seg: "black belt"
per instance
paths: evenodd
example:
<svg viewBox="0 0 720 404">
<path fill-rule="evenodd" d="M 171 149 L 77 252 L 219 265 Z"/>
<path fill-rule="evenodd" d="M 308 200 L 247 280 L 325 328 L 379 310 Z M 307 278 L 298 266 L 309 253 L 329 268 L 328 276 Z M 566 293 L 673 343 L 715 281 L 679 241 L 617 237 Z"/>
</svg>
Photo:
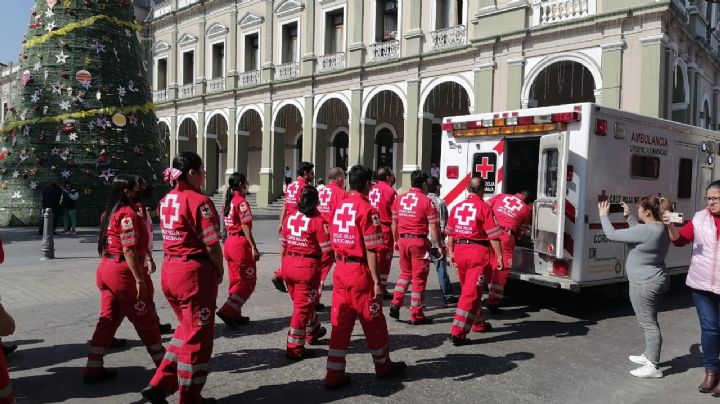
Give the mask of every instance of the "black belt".
<svg viewBox="0 0 720 404">
<path fill-rule="evenodd" d="M 125 260 L 125 256 L 122 254 L 113 254 L 105 253 L 104 252 L 103 257 L 107 259 L 113 260 L 116 262 L 124 262 Z"/>
<path fill-rule="evenodd" d="M 209 255 L 205 253 L 194 253 L 196 254 L 183 255 L 179 255 L 165 254 L 165 258 L 170 259 L 177 259 L 185 261 L 192 260 L 194 260 L 209 259 Z"/>
<path fill-rule="evenodd" d="M 425 239 L 429 236 L 427 234 L 423 235 L 405 234 L 400 234 L 400 238 L 417 239 Z"/>
<path fill-rule="evenodd" d="M 237 237 L 245 236 L 243 231 L 239 231 L 239 232 L 232 233 L 228 233 L 229 236 L 239 236 Z"/>
<path fill-rule="evenodd" d="M 392 225 L 392 222 L 381 222 L 380 221 L 381 225 L 390 226 Z"/>
<path fill-rule="evenodd" d="M 365 264 L 367 263 L 367 259 L 359 257 L 347 256 L 336 255 L 336 259 L 343 262 L 351 262 L 356 263 Z"/>
<path fill-rule="evenodd" d="M 304 254 L 292 252 L 286 252 L 286 255 L 290 256 L 294 256 L 306 258 L 315 259 L 321 259 L 322 257 L 321 255 L 313 254 Z"/>
<path fill-rule="evenodd" d="M 489 246 L 489 241 L 487 240 L 475 240 L 463 239 L 459 239 L 455 241 L 455 243 L 460 244 L 474 244 L 486 246 Z"/>
</svg>

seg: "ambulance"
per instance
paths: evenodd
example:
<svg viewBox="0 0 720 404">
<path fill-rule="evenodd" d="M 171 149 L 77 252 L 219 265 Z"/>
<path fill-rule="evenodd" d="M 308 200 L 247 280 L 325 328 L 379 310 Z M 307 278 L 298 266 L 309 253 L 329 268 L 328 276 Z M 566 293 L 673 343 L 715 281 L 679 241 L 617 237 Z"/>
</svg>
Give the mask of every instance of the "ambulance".
<svg viewBox="0 0 720 404">
<path fill-rule="evenodd" d="M 637 215 L 636 204 L 641 197 L 652 194 L 668 198 L 674 205 L 674 211 L 682 213 L 686 222 L 692 219 L 695 212 L 705 207 L 705 187 L 720 176 L 720 169 L 715 161 L 720 153 L 720 135 L 714 131 L 649 117 L 588 103 L 582 103 L 444 118 L 442 122 L 441 196 L 450 209 L 467 197 L 466 189 L 471 177 L 477 175 L 485 179 L 485 199 L 502 192 L 512 194 L 525 190 L 535 193 L 532 219 L 527 240 L 518 242 L 513 261 L 511 278 L 574 291 L 590 286 L 626 282 L 625 260 L 628 250 L 625 244 L 609 241 L 602 231 L 597 208 L 598 201 L 607 200 L 616 208 L 622 201 L 630 205 L 631 214 Z M 665 263 L 672 274 L 686 272 L 689 264 L 691 248 L 671 248 Z M 626 228 L 627 224 L 621 212 L 609 214 L 615 228 Z"/>
</svg>

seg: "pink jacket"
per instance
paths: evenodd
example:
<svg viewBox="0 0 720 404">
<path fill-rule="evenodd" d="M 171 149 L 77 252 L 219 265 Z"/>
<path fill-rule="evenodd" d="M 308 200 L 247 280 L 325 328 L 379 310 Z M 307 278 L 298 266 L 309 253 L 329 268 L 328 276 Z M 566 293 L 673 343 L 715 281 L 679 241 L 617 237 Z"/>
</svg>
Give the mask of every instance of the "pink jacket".
<svg viewBox="0 0 720 404">
<path fill-rule="evenodd" d="M 693 289 L 709 291 L 716 294 L 720 294 L 720 263 L 720 240 L 717 239 L 715 222 L 709 210 L 705 209 L 696 213 L 692 220 L 693 224 L 694 232 L 693 248 L 691 262 L 686 281 L 686 284 Z"/>
</svg>

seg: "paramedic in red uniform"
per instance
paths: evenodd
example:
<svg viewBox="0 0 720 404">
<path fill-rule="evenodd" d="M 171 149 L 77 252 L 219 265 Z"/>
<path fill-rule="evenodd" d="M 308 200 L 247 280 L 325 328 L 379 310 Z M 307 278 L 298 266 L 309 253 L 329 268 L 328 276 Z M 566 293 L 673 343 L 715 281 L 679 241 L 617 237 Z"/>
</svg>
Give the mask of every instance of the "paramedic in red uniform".
<svg viewBox="0 0 720 404">
<path fill-rule="evenodd" d="M 392 231 L 392 206 L 397 196 L 397 191 L 392 187 L 395 183 L 395 177 L 392 171 L 389 167 L 380 167 L 377 171 L 376 177 L 377 182 L 372 188 L 368 196 L 370 203 L 378 212 L 383 238 L 383 248 L 377 251 L 378 257 L 378 269 L 382 283 L 384 299 L 389 299 L 393 296 L 387 291 L 388 281 L 395 244 Z"/>
<path fill-rule="evenodd" d="M 4 353 L 0 349 L 0 404 L 12 404 L 16 402 L 16 397 L 10 380 Z M 13 334 L 15 330 L 15 323 L 12 317 L 4 308 L 2 304 L 0 304 L 0 337 L 5 337 Z M 0 241 L 0 264 L 4 262 L 5 255 L 1 238 Z"/>
<path fill-rule="evenodd" d="M 320 338 L 325 335 L 326 329 L 320 326 L 320 322 L 315 311 L 315 306 L 320 278 L 321 263 L 326 261 L 331 252 L 330 237 L 328 224 L 319 213 L 317 209 L 319 200 L 317 190 L 312 186 L 307 186 L 303 190 L 298 207 L 298 212 L 288 215 L 284 224 L 281 242 L 283 249 L 282 270 L 284 279 L 293 302 L 293 310 L 287 340 L 287 347 L 286 354 L 288 358 L 298 360 L 304 359 L 307 355 L 304 345 L 306 341 L 311 345 L 316 344 Z"/>
<path fill-rule="evenodd" d="M 325 388 L 331 390 L 350 384 L 350 377 L 345 374 L 346 356 L 355 322 L 359 318 L 374 363 L 376 375 L 380 379 L 396 376 L 403 372 L 407 366 L 404 362 L 391 362 L 389 355 L 389 338 L 386 321 L 382 311 L 382 288 L 377 268 L 376 251 L 384 246 L 378 215 L 367 200 L 367 195 L 370 190 L 372 173 L 369 168 L 361 166 L 353 166 L 349 173 L 350 194 L 337 209 L 330 225 L 332 246 L 336 254 L 337 265 L 333 277 L 333 285 L 331 319 L 332 327 L 328 353 Z"/>
<path fill-rule="evenodd" d="M 457 267 L 459 280 L 461 285 L 461 293 L 451 329 L 451 340 L 454 345 L 464 345 L 470 342 L 466 337 L 471 328 L 480 331 L 486 327 L 481 306 L 481 300 L 486 280 L 491 276 L 490 255 L 492 249 L 498 258 L 498 265 L 503 266 L 500 243 L 498 239 L 501 234 L 501 230 L 494 220 L 491 209 L 482 197 L 484 192 L 484 180 L 479 177 L 474 177 L 470 180 L 467 199 L 455 206 L 450 215 L 446 228 L 446 232 L 448 236 L 448 254 L 449 262 Z"/>
<path fill-rule="evenodd" d="M 440 258 L 444 256 L 444 248 L 439 229 L 439 222 L 436 210 L 430 198 L 426 196 L 428 175 L 419 170 L 411 172 L 411 189 L 395 199 L 392 209 L 392 224 L 393 238 L 397 241 L 400 258 L 400 264 L 401 272 L 395 285 L 395 291 L 389 313 L 392 318 L 399 319 L 399 311 L 403 304 L 406 291 L 410 282 L 412 283 L 410 317 L 410 323 L 414 325 L 429 324 L 433 321 L 423 313 L 424 296 L 431 258 L 430 254 L 431 244 L 428 234 L 428 230 L 439 250 Z"/>
<path fill-rule="evenodd" d="M 278 236 L 282 235 L 282 227 L 285 222 L 285 217 L 298 211 L 299 200 L 304 187 L 311 183 L 314 177 L 314 164 L 307 162 L 301 162 L 298 166 L 298 175 L 297 179 L 286 187 L 284 202 L 280 215 L 280 224 L 277 231 Z M 272 282 L 276 289 L 282 292 L 288 292 L 282 280 L 281 267 L 275 271 Z"/>
<path fill-rule="evenodd" d="M 223 215 L 227 236 L 224 246 L 224 254 L 228 269 L 228 298 L 216 315 L 231 329 L 249 322 L 249 318 L 242 315 L 242 308 L 255 289 L 257 277 L 256 270 L 256 263 L 259 259 L 259 253 L 252 232 L 253 218 L 249 204 L 245 198 L 247 183 L 245 175 L 240 173 L 234 173 L 229 177 L 223 208 Z"/>
<path fill-rule="evenodd" d="M 153 404 L 166 402 L 166 396 L 179 389 L 179 404 L 211 403 L 215 400 L 201 398 L 201 391 L 209 372 L 214 336 L 214 322 L 218 284 L 222 281 L 224 269 L 222 248 L 220 243 L 219 218 L 212 201 L 202 193 L 206 173 L 201 158 L 193 152 L 182 152 L 173 159 L 173 167 L 167 170 L 166 176 L 174 187 L 160 202 L 158 207 L 165 255 L 161 276 L 162 289 L 179 322 L 165 356 L 146 390 L 142 392 L 143 396 Z"/>
<path fill-rule="evenodd" d="M 85 383 L 90 384 L 117 377 L 117 371 L 103 367 L 103 358 L 111 346 L 116 331 L 126 316 L 131 321 L 154 362 L 158 365 L 165 352 L 161 342 L 160 327 L 155 307 L 151 300 L 146 279 L 145 260 L 149 252 L 147 248 L 147 232 L 145 220 L 137 215 L 134 200 L 140 189 L 135 176 L 119 175 L 113 179 L 107 206 L 101 218 L 98 252 L 102 258 L 96 272 L 96 283 L 101 295 L 101 304 L 100 317 L 91 341 L 83 379 Z"/>
<path fill-rule="evenodd" d="M 340 167 L 333 167 L 328 174 L 329 184 L 319 191 L 319 202 L 317 209 L 327 223 L 331 223 L 335 211 L 342 200 L 346 198 L 348 194 L 345 190 L 346 174 L 344 170 Z M 316 310 L 323 310 L 324 306 L 320 301 L 325 281 L 332 267 L 335 262 L 334 255 L 329 254 L 327 258 L 324 258 L 321 267 L 320 282 L 318 292 L 318 302 L 316 306 Z"/>
<path fill-rule="evenodd" d="M 523 222 L 528 212 L 525 201 L 529 193 L 528 191 L 523 191 L 517 194 L 499 194 L 492 197 L 487 201 L 491 208 L 498 225 L 501 227 L 502 233 L 499 238 L 501 245 L 503 264 L 502 268 L 495 263 L 496 257 L 492 254 L 491 264 L 493 268 L 492 275 L 489 285 L 489 293 L 486 305 L 491 312 L 497 312 L 498 308 L 501 303 L 504 296 L 504 288 L 512 268 L 512 260 L 515 247 L 515 238 L 519 232 L 519 227 Z"/>
</svg>

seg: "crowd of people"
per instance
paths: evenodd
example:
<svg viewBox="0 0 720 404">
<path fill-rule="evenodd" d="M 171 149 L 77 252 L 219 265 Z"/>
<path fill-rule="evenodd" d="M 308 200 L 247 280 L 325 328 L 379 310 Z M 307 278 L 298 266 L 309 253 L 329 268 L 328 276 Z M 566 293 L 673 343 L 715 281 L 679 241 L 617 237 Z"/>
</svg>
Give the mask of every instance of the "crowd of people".
<svg viewBox="0 0 720 404">
<path fill-rule="evenodd" d="M 449 211 L 440 197 L 440 179 L 416 169 L 410 176 L 410 190 L 399 195 L 394 188 L 395 176 L 389 166 L 372 170 L 359 164 L 348 171 L 336 166 L 327 173 L 328 184 L 317 190 L 313 164 L 304 161 L 298 165 L 297 178 L 286 185 L 278 232 L 282 247 L 280 267 L 274 272 L 273 285 L 291 297 L 293 309 L 286 341 L 286 357 L 297 361 L 313 355 L 305 346 L 318 344 L 328 331 L 318 318 L 324 286 L 332 271 L 331 326 L 324 387 L 333 391 L 352 382 L 345 372 L 346 358 L 355 321 L 359 319 L 379 379 L 401 376 L 408 365 L 390 359 L 388 326 L 383 311 L 384 300 L 390 300 L 389 316 L 399 321 L 409 293 L 408 323 L 419 327 L 433 322 L 423 311 L 430 267 L 434 263 L 445 307 L 457 306 L 448 336 L 454 346 L 467 345 L 470 331 L 485 332 L 491 329 L 484 310 L 496 311 L 502 299 L 517 238 L 524 234 L 532 213 L 533 193 L 499 194 L 484 200 L 485 182 L 480 176 L 470 178 L 466 197 Z M 160 200 L 157 209 L 163 241 L 162 291 L 178 320 L 171 341 L 164 347 L 160 335 L 172 332 L 171 324 L 162 324 L 156 310 L 151 275 L 157 268 L 152 255 L 152 223 L 144 203 L 149 195 L 147 184 L 140 176 L 118 175 L 112 181 L 109 200 L 101 219 L 97 250 L 101 257 L 96 279 L 101 298 L 100 315 L 89 348 L 83 379 L 89 385 L 117 377 L 117 372 L 104 366 L 103 357 L 111 348 L 125 344 L 114 335 L 125 317 L 132 323 L 157 369 L 142 396 L 152 404 L 167 403 L 167 397 L 178 392 L 179 403 L 211 403 L 215 400 L 200 395 L 210 370 L 216 315 L 228 328 L 239 328 L 251 320 L 242 313 L 256 286 L 259 251 L 253 236 L 253 214 L 246 197 L 249 188 L 245 174 L 231 174 L 220 214 L 203 191 L 205 172 L 201 158 L 193 152 L 181 152 L 163 174 L 173 189 Z M 720 286 L 715 275 L 720 236 L 720 180 L 707 187 L 707 206 L 679 230 L 672 222 L 670 201 L 650 194 L 639 201 L 636 218 L 626 203 L 622 206 L 629 228 L 615 229 L 609 219 L 610 207 L 606 201 L 598 204 L 602 226 L 609 240 L 628 243 L 627 270 L 630 300 L 645 335 L 645 352 L 628 358 L 641 366 L 630 373 L 641 378 L 663 377 L 659 365 L 662 338 L 657 318 L 658 307 L 671 282 L 664 261 L 671 243 L 679 247 L 692 242 L 695 246 L 687 279 L 700 320 L 706 376 L 698 390 L 720 398 Z M 0 351 L 0 403 L 13 402 L 13 394 L 3 356 Z M 48 200 L 78 201 L 77 191 L 68 182 L 61 188 L 55 185 L 48 188 Z M 12 335 L 15 323 L 0 304 L 0 336 Z M 394 253 L 398 253 L 400 272 L 391 294 L 387 287 Z M 219 287 L 228 268 L 227 300 L 219 309 L 215 306 Z M 456 268 L 460 286 L 459 296 L 454 295 L 448 274 L 448 265 Z M 74 231 L 74 212 L 68 214 L 67 231 Z M 227 237 L 222 244 L 221 216 Z M 0 241 L 0 264 L 4 257 Z M 488 299 L 481 301 L 487 287 Z M 72 212 L 76 205 L 65 205 Z"/>
</svg>

